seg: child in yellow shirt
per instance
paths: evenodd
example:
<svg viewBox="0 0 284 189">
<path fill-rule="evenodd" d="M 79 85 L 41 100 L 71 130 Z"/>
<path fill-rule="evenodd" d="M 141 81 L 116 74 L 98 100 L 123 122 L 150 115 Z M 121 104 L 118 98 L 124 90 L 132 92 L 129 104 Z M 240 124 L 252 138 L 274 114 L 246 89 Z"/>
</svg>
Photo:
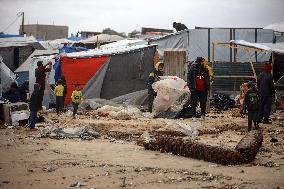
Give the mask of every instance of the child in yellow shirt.
<svg viewBox="0 0 284 189">
<path fill-rule="evenodd" d="M 61 112 L 62 112 L 64 104 L 63 99 L 65 98 L 63 97 L 64 91 L 64 86 L 62 84 L 62 80 L 59 79 L 57 83 L 57 86 L 55 88 L 54 93 L 55 91 L 56 101 L 56 111 L 58 115 L 60 111 Z"/>
<path fill-rule="evenodd" d="M 82 100 L 82 93 L 80 87 L 80 85 L 78 84 L 75 85 L 75 90 L 73 91 L 71 96 L 73 108 L 74 109 L 73 112 L 73 117 L 74 119 L 77 112 L 78 108 L 78 107 Z"/>
</svg>

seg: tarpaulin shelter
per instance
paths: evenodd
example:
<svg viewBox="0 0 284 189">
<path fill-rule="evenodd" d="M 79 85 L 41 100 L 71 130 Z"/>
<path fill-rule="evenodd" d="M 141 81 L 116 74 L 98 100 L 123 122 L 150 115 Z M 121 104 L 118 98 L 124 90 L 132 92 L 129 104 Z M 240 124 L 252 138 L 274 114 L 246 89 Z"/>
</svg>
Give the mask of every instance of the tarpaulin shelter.
<svg viewBox="0 0 284 189">
<path fill-rule="evenodd" d="M 8 91 L 10 87 L 11 84 L 16 81 L 16 75 L 7 67 L 3 61 L 3 59 L 0 55 L 0 96 L 2 96 L 2 91 L 3 93 Z"/>
<path fill-rule="evenodd" d="M 213 90 L 218 91 L 227 91 L 230 93 L 233 91 L 238 91 L 241 83 L 247 81 L 247 78 L 225 78 L 217 78 L 218 75 L 231 75 L 235 74 L 240 75 L 253 75 L 253 71 L 248 61 L 249 58 L 253 62 L 268 62 L 270 57 L 270 53 L 256 53 L 253 51 L 249 53 L 241 51 L 236 52 L 234 49 L 226 48 L 221 46 L 214 50 L 214 56 L 213 53 L 214 43 L 221 42 L 228 42 L 231 40 L 240 40 L 238 39 L 246 40 L 250 42 L 272 43 L 274 35 L 273 30 L 269 29 L 253 28 L 199 28 L 195 29 L 191 29 L 185 30 L 164 36 L 153 40 L 149 43 L 158 45 L 159 56 L 165 60 L 170 59 L 163 56 L 167 54 L 171 55 L 171 53 L 164 53 L 167 52 L 181 51 L 186 53 L 183 69 L 184 71 L 181 75 L 187 72 L 187 67 L 186 63 L 190 64 L 191 62 L 195 61 L 197 57 L 204 57 L 211 63 L 213 55 L 215 60 L 213 69 L 214 71 L 214 81 Z M 263 64 L 254 64 L 257 74 Z M 174 64 L 170 67 L 175 68 Z M 176 65 L 177 69 L 180 65 Z"/>
<path fill-rule="evenodd" d="M 36 62 L 41 59 L 48 56 L 52 55 L 56 55 L 60 52 L 57 50 L 35 50 L 22 65 L 15 70 L 15 73 L 18 74 L 18 78 L 17 81 L 19 85 L 23 83 L 25 80 L 29 80 L 29 72 L 32 62 L 36 61 Z"/>
<path fill-rule="evenodd" d="M 35 49 L 44 50 L 45 48 L 32 36 L 28 37 L 18 37 L 0 38 L 0 54 L 3 58 L 3 60 L 8 67 L 13 71 L 17 69 L 29 56 Z"/>
<path fill-rule="evenodd" d="M 128 46 L 118 47 L 100 50 L 91 50 L 66 54 L 66 56 L 61 58 L 61 67 L 62 73 L 65 77 L 67 82 L 67 87 L 68 89 L 65 104 L 69 103 L 72 90 L 74 89 L 74 84 L 80 84 L 83 89 L 83 98 L 86 99 L 98 98 L 111 99 L 126 94 L 145 89 L 147 88 L 148 73 L 153 70 L 153 60 L 156 47 L 155 45 L 137 45 L 135 46 Z"/>
</svg>

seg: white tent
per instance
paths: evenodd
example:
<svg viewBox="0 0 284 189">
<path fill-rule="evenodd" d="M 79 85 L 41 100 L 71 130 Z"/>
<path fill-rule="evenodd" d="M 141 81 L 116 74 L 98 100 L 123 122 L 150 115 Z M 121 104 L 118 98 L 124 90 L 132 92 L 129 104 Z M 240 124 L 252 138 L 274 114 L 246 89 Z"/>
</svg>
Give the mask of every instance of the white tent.
<svg viewBox="0 0 284 189">
<path fill-rule="evenodd" d="M 124 38 L 120 36 L 116 35 L 103 34 L 99 34 L 99 35 L 94 36 L 84 40 L 78 41 L 81 43 L 95 43 L 99 42 L 97 43 L 102 43 L 113 42 L 123 40 Z"/>
<path fill-rule="evenodd" d="M 32 36 L 28 36 L 30 37 L 14 37 L 4 38 L 0 38 L 0 48 L 11 47 L 17 47 L 26 46 L 30 45 L 33 46 L 38 49 L 46 49 Z"/>
<path fill-rule="evenodd" d="M 145 40 L 141 39 L 125 39 L 115 42 L 110 43 L 103 45 L 100 46 L 100 49 L 104 49 L 116 47 L 125 46 L 133 46 L 137 45 L 146 44 L 147 42 Z"/>
</svg>

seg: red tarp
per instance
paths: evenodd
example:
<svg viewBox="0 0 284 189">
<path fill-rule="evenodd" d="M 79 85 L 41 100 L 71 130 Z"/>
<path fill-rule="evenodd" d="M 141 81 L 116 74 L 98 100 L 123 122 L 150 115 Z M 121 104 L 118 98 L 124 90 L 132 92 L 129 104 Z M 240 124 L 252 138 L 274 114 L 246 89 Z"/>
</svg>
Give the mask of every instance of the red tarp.
<svg viewBox="0 0 284 189">
<path fill-rule="evenodd" d="M 72 92 L 75 88 L 74 84 L 80 84 L 81 88 L 81 90 L 92 77 L 93 77 L 103 64 L 107 62 L 109 58 L 108 56 L 102 56 L 104 57 L 86 58 L 75 59 L 67 57 L 62 57 L 61 60 L 61 65 L 62 73 L 65 77 L 67 84 L 67 93 L 65 101 L 65 105 L 71 102 L 71 96 Z"/>
</svg>

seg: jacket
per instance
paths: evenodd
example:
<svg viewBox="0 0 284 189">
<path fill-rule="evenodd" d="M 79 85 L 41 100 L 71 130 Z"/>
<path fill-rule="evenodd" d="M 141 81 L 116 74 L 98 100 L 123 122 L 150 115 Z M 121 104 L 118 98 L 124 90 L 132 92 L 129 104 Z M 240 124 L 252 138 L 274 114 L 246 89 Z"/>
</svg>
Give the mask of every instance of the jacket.
<svg viewBox="0 0 284 189">
<path fill-rule="evenodd" d="M 262 72 L 258 77 L 257 81 L 257 85 L 260 96 L 274 96 L 275 94 L 275 86 L 273 80 L 273 78 L 271 74 L 266 72 Z"/>
<path fill-rule="evenodd" d="M 158 70 L 158 68 L 161 63 L 159 61 L 155 66 L 155 67 L 154 71 L 150 72 L 148 80 L 148 89 L 153 90 L 152 85 L 153 83 L 158 81 L 160 80 L 160 76 L 163 76 L 163 72 Z"/>
<path fill-rule="evenodd" d="M 32 94 L 30 99 L 29 106 L 30 111 L 39 111 L 41 108 L 40 103 L 41 105 L 41 96 L 39 90 L 39 85 L 38 88 L 35 88 L 33 93 Z"/>
<path fill-rule="evenodd" d="M 56 86 L 54 91 L 56 96 L 63 96 L 64 94 L 64 88 L 62 84 L 60 84 Z"/>
<path fill-rule="evenodd" d="M 210 82 L 209 73 L 208 69 L 203 67 L 195 62 L 191 64 L 188 70 L 187 76 L 187 80 L 188 86 L 191 92 L 195 92 L 196 88 L 196 78 L 197 74 L 202 74 L 204 76 L 205 80 L 205 89 L 206 91 L 210 90 Z"/>
<path fill-rule="evenodd" d="M 259 110 L 260 103 L 260 99 L 258 91 L 255 89 L 249 89 L 246 94 L 244 100 L 243 108 L 242 108 L 241 112 L 243 112 L 247 109 L 249 111 L 255 111 Z M 252 107 L 251 96 L 255 99 L 257 100 L 255 101 L 253 106 Z"/>
</svg>

